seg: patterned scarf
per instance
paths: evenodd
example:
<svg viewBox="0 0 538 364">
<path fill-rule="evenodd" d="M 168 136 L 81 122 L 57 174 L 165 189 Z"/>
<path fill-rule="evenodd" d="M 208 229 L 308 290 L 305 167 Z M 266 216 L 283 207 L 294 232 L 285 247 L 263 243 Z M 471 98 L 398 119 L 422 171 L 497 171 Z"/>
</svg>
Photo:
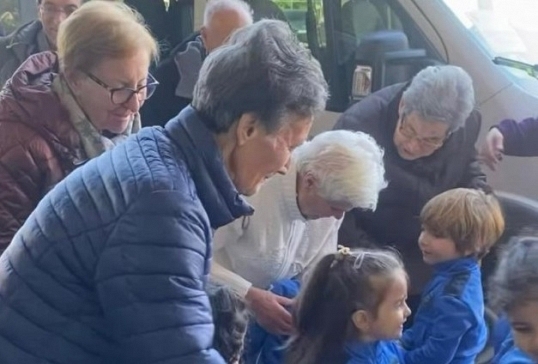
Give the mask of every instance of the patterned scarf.
<svg viewBox="0 0 538 364">
<path fill-rule="evenodd" d="M 95 127 L 81 108 L 76 100 L 65 79 L 61 76 L 55 76 L 52 85 L 52 89 L 58 96 L 62 104 L 68 112 L 70 119 L 79 135 L 81 139 L 86 158 L 91 159 L 98 156 L 126 139 L 130 134 L 138 132 L 141 127 L 140 117 L 138 113 L 135 116 L 129 123 L 125 131 L 111 138 L 104 137 Z"/>
</svg>

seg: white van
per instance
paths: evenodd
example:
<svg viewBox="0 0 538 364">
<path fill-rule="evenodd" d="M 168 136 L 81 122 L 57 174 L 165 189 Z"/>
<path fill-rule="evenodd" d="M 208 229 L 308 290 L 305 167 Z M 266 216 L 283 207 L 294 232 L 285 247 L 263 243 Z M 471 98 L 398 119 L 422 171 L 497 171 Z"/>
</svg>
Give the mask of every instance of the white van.
<svg viewBox="0 0 538 364">
<path fill-rule="evenodd" d="M 385 33 L 388 38 L 388 57 L 381 54 L 370 55 L 366 62 L 373 66 L 374 90 L 391 82 L 391 77 L 384 77 L 383 84 L 379 82 L 380 69 L 379 57 L 398 67 L 412 66 L 415 72 L 422 66 L 438 62 L 461 66 L 472 76 L 475 85 L 477 105 L 483 115 L 482 138 L 490 127 L 505 118 L 521 119 L 538 115 L 538 68 L 531 66 L 538 62 L 538 0 L 284 0 L 272 0 L 286 14 L 294 17 L 289 22 L 320 61 L 330 85 L 332 96 L 325 114 L 317 120 L 313 130 L 313 134 L 332 128 L 339 114 L 345 110 L 353 100 L 351 88 L 354 66 L 363 62 L 359 58 L 361 42 Z M 488 174 L 489 181 L 495 189 L 512 192 L 538 200 L 538 158 L 516 158 L 506 157 L 497 172 Z M 194 0 L 195 28 L 200 25 L 205 0 Z M 301 9 L 304 13 L 304 26 L 297 22 L 298 14 Z M 389 75 L 390 65 L 384 65 Z M 406 36 L 404 40 L 395 33 Z M 257 3 L 271 0 L 256 0 Z"/>
</svg>

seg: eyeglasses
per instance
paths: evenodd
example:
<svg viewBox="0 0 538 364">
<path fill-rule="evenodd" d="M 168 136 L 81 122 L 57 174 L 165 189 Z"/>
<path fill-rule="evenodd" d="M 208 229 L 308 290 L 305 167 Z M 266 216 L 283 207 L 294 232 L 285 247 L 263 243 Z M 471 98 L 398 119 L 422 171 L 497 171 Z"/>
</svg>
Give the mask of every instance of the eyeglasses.
<svg viewBox="0 0 538 364">
<path fill-rule="evenodd" d="M 54 15 L 62 13 L 66 15 L 67 16 L 71 15 L 74 11 L 78 9 L 79 8 L 75 5 L 71 5 L 63 7 L 58 7 L 54 5 L 50 4 L 41 4 L 40 7 L 43 13 L 49 15 Z"/>
<path fill-rule="evenodd" d="M 148 74 L 146 84 L 135 89 L 127 87 L 117 88 L 113 88 L 108 85 L 104 82 L 92 74 L 86 71 L 86 75 L 93 81 L 100 86 L 109 91 L 110 95 L 110 99 L 112 103 L 118 105 L 127 103 L 136 93 L 139 101 L 143 101 L 149 99 L 154 93 L 156 88 L 159 83 L 151 74 Z"/>
<path fill-rule="evenodd" d="M 440 138 L 439 137 L 423 138 L 418 137 L 415 131 L 411 128 L 410 128 L 406 122 L 406 116 L 405 114 L 400 117 L 398 129 L 401 135 L 410 140 L 415 140 L 421 147 L 426 148 L 437 148 L 441 147 L 448 138 L 451 133 L 447 133 L 444 137 Z"/>
</svg>

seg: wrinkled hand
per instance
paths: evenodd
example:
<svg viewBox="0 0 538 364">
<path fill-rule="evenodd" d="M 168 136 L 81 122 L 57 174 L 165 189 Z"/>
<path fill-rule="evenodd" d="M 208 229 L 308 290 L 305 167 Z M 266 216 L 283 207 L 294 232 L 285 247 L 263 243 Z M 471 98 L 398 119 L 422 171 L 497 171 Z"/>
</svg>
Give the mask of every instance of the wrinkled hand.
<svg viewBox="0 0 538 364">
<path fill-rule="evenodd" d="M 504 138 L 501 132 L 496 128 L 492 128 L 486 136 L 485 140 L 480 149 L 479 154 L 479 160 L 483 163 L 487 165 L 491 170 L 495 171 L 497 165 L 502 159 L 502 154 L 504 150 Z"/>
<path fill-rule="evenodd" d="M 257 321 L 262 327 L 273 334 L 282 335 L 290 335 L 292 332 L 292 318 L 290 312 L 285 308 L 293 305 L 294 301 L 285 297 L 277 295 L 271 292 L 257 288 L 251 286 L 245 298 L 248 306 L 254 314 Z"/>
</svg>

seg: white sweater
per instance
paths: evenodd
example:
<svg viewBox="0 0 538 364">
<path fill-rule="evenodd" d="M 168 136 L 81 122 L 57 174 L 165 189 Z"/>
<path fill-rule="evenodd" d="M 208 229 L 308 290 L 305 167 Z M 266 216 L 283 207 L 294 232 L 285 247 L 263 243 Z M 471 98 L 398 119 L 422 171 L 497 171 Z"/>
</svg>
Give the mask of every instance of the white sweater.
<svg viewBox="0 0 538 364">
<path fill-rule="evenodd" d="M 285 176 L 279 175 L 273 177 L 265 183 L 257 194 L 246 199 L 255 209 L 254 215 L 236 220 L 232 223 L 217 230 L 214 236 L 214 252 L 210 278 L 216 282 L 227 285 L 243 298 L 251 286 L 267 289 L 273 281 L 300 275 L 325 255 L 336 251 L 338 230 L 342 221 L 331 217 L 307 221 L 301 214 L 296 202 L 296 186 L 297 172 L 293 165 Z"/>
</svg>

